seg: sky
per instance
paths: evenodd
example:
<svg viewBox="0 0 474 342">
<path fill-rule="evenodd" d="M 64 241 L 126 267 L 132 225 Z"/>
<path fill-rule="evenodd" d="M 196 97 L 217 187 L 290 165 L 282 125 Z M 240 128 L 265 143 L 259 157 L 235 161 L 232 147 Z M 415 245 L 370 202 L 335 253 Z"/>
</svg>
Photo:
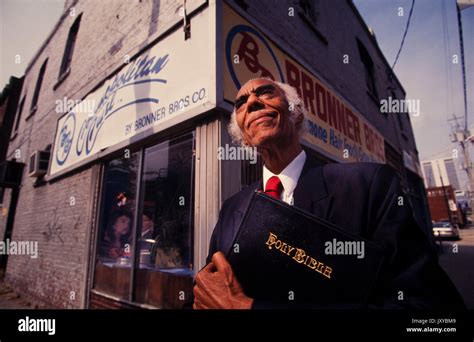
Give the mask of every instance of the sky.
<svg viewBox="0 0 474 342">
<path fill-rule="evenodd" d="M 0 92 L 9 81 L 10 76 L 14 76 L 21 77 L 24 73 L 28 64 L 53 29 L 54 26 L 60 17 L 64 8 L 64 0 L 0 0 Z M 15 63 L 15 55 L 20 55 L 20 63 Z"/>
<path fill-rule="evenodd" d="M 421 160 L 452 156 L 454 145 L 450 139 L 451 128 L 447 120 L 454 114 L 458 116 L 464 116 L 461 71 L 461 64 L 452 64 L 452 54 L 459 54 L 459 40 L 455 0 L 416 0 L 407 37 L 395 69 L 396 74 L 407 93 L 407 99 L 420 99 L 420 115 L 411 119 Z M 65 0 L 0 0 L 0 90 L 6 85 L 11 75 L 22 76 L 29 62 L 53 28 L 63 10 Z M 389 63 L 393 63 L 405 29 L 412 0 L 353 0 L 368 26 L 374 30 L 379 45 Z M 462 12 L 468 94 L 474 94 L 474 6 Z M 474 96 L 468 97 L 468 127 L 473 126 Z M 15 55 L 21 55 L 21 63 L 15 64 Z M 443 10 L 445 13 L 446 25 L 443 25 Z M 399 16 L 399 8 L 403 8 L 403 16 Z"/>
<path fill-rule="evenodd" d="M 453 64 L 452 54 L 460 55 L 460 48 L 455 0 L 416 0 L 409 28 L 401 54 L 395 67 L 395 73 L 406 91 L 406 99 L 420 99 L 420 113 L 418 117 L 410 116 L 420 157 L 419 161 L 452 156 L 452 150 L 457 147 L 460 152 L 459 145 L 453 144 L 450 139 L 451 127 L 447 120 L 454 114 L 463 117 L 464 113 L 461 63 L 459 57 L 459 64 Z M 373 29 L 378 43 L 390 65 L 394 62 L 406 25 L 412 1 L 408 0 L 353 0 L 367 25 Z M 474 97 L 474 45 L 474 6 L 461 12 L 463 25 L 464 48 L 468 102 L 468 127 L 473 125 Z M 463 177 L 466 172 L 458 170 L 462 186 L 468 178 Z M 400 6 L 403 10 L 403 16 L 398 15 Z M 443 25 L 443 11 L 445 12 L 446 24 Z M 471 149 L 471 161 L 473 158 L 474 150 Z"/>
</svg>

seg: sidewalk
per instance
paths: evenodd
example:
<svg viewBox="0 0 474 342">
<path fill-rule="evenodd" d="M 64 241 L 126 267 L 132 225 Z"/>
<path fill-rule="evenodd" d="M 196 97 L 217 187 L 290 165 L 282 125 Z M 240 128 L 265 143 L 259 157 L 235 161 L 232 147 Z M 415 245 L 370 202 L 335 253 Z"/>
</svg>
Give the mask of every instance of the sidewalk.
<svg viewBox="0 0 474 342">
<path fill-rule="evenodd" d="M 3 272 L 0 275 L 0 309 L 30 309 L 32 308 L 29 303 L 25 302 L 20 295 L 15 293 L 8 285 L 4 283 L 3 278 Z"/>
<path fill-rule="evenodd" d="M 439 256 L 439 260 L 440 264 L 456 286 L 463 298 L 468 309 L 474 309 L 474 291 L 472 290 L 474 286 L 474 269 L 473 265 L 474 255 L 474 226 L 470 225 L 469 228 L 461 229 L 460 232 L 461 239 L 457 241 L 442 241 L 443 249 Z M 457 248 L 453 249 L 456 243 Z"/>
</svg>

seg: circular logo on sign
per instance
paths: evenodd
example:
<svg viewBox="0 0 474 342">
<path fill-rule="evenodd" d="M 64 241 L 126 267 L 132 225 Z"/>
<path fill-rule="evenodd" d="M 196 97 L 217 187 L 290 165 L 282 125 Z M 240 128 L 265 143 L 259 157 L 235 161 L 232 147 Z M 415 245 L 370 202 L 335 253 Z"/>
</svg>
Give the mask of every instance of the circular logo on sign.
<svg viewBox="0 0 474 342">
<path fill-rule="evenodd" d="M 63 165 L 67 158 L 71 149 L 72 144 L 74 136 L 76 122 L 75 115 L 72 111 L 66 118 L 59 132 L 58 140 L 56 148 L 56 160 L 59 165 Z"/>
<path fill-rule="evenodd" d="M 246 25 L 235 25 L 229 32 L 227 36 L 225 46 L 227 65 L 233 81 L 238 90 L 241 86 L 240 80 L 246 81 L 251 78 L 260 77 L 268 77 L 277 81 L 285 82 L 283 74 L 277 59 L 273 51 L 263 35 L 253 28 Z"/>
</svg>

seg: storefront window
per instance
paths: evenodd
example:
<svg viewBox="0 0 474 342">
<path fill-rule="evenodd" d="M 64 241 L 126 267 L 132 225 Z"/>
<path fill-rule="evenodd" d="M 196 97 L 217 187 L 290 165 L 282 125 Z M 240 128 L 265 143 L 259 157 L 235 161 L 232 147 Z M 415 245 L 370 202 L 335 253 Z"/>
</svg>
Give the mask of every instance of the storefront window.
<svg viewBox="0 0 474 342">
<path fill-rule="evenodd" d="M 164 308 L 173 308 L 182 307 L 192 293 L 193 262 L 192 257 L 192 184 L 193 146 L 192 136 L 188 135 L 182 138 L 162 143 L 146 149 L 142 183 L 144 196 L 141 228 L 139 232 L 140 256 L 140 267 L 136 275 L 135 297 L 138 302 Z"/>
<path fill-rule="evenodd" d="M 110 162 L 107 166 L 105 174 L 102 213 L 102 222 L 100 227 L 94 289 L 138 303 L 161 308 L 181 308 L 191 298 L 193 281 L 193 221 L 193 200 L 192 196 L 193 172 L 193 135 L 188 135 L 175 139 L 166 141 L 133 154 L 130 159 L 118 159 Z M 142 174 L 138 175 L 139 153 L 143 153 Z M 134 276 L 129 272 L 135 259 Z M 137 247 L 133 248 L 134 236 L 137 242 Z M 138 213 L 138 217 L 133 217 L 133 213 Z"/>
<path fill-rule="evenodd" d="M 133 235 L 133 215 L 135 208 L 137 187 L 138 153 L 133 153 L 130 157 L 113 160 L 106 166 L 102 207 L 102 217 L 97 250 L 97 262 L 95 272 L 95 289 L 126 299 L 129 297 L 130 289 L 132 247 Z"/>
</svg>

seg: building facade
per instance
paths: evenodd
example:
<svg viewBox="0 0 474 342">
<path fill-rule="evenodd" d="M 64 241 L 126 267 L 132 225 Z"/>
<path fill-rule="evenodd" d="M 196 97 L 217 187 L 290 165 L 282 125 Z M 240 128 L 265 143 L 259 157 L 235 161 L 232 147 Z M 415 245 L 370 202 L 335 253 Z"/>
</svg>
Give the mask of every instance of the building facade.
<svg viewBox="0 0 474 342">
<path fill-rule="evenodd" d="M 250 78 L 264 76 L 293 85 L 299 92 L 308 111 L 301 142 L 307 152 L 323 163 L 368 161 L 388 164 L 396 170 L 416 218 L 428 234 L 430 220 L 410 118 L 407 113 L 381 113 L 380 103 L 384 98 L 404 99 L 405 91 L 388 64 L 369 30 L 351 1 L 325 2 L 301 1 L 218 1 L 214 0 L 162 1 L 105 1 L 69 0 L 59 21 L 27 68 L 16 115 L 20 118 L 16 132 L 11 136 L 6 159 L 20 161 L 25 164 L 16 202 L 11 189 L 5 189 L 3 209 L 15 206 L 15 217 L 4 215 L 0 218 L 0 234 L 17 242 L 38 242 L 37 256 L 9 253 L 5 280 L 41 307 L 73 308 L 124 307 L 180 308 L 192 294 L 192 275 L 205 264 L 209 240 L 224 200 L 261 176 L 261 161 L 238 157 L 227 131 L 234 98 L 240 86 Z M 232 152 L 221 155 L 222 148 Z"/>
<path fill-rule="evenodd" d="M 454 190 L 461 190 L 459 183 L 455 162 L 452 158 L 445 158 L 443 159 L 438 159 L 427 161 L 422 161 L 423 169 L 423 175 L 426 187 L 436 187 L 447 186 L 451 185 Z"/>
</svg>

